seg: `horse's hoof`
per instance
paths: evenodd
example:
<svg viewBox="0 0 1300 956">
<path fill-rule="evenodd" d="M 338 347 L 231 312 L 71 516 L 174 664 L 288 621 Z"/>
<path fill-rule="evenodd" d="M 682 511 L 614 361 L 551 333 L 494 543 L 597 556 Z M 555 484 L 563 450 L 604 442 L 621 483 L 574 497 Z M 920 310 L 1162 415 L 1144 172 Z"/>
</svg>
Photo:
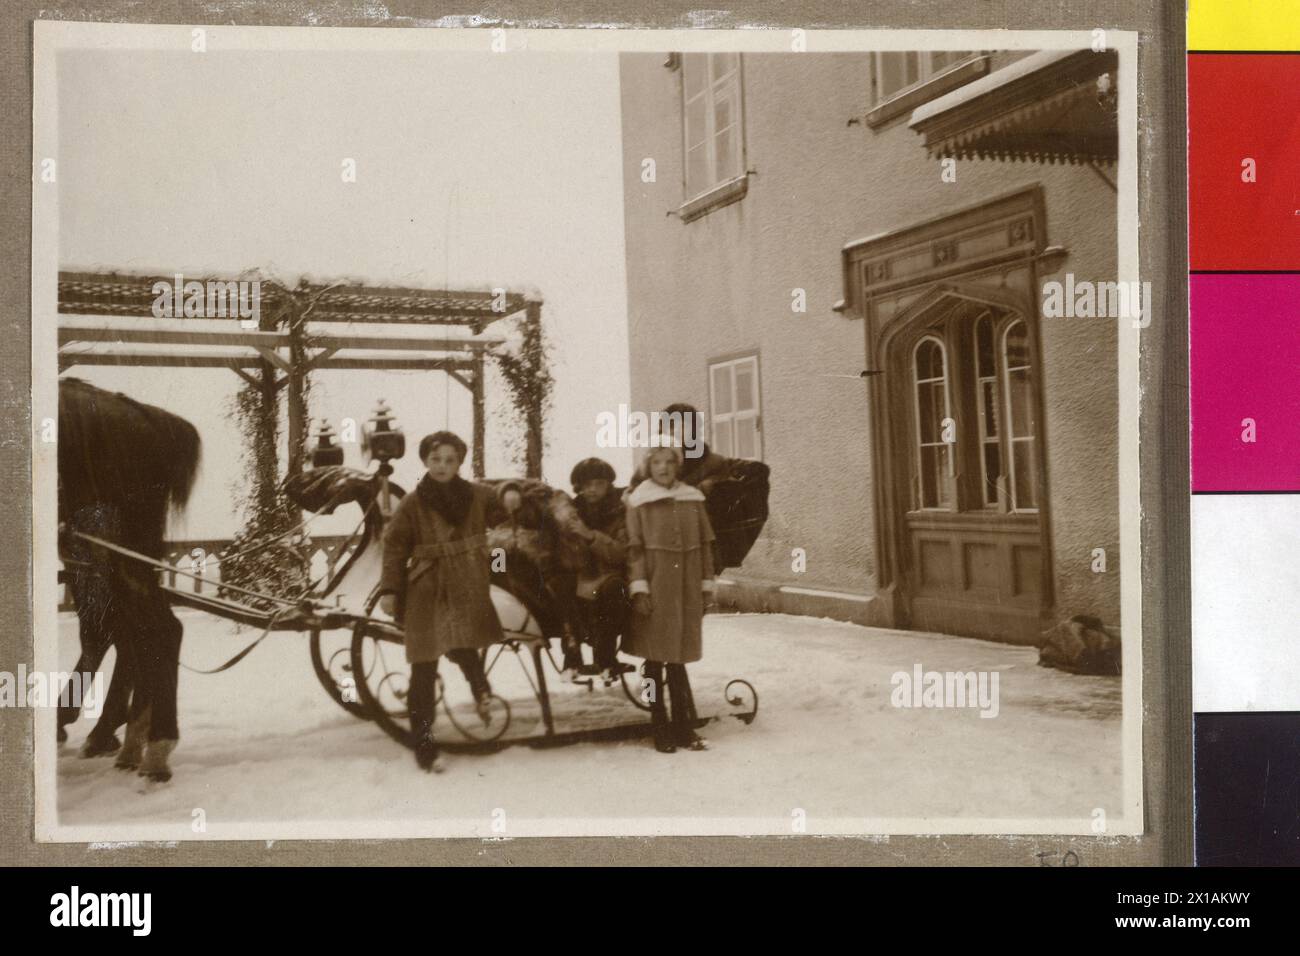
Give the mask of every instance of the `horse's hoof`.
<svg viewBox="0 0 1300 956">
<path fill-rule="evenodd" d="M 143 758 L 142 748 L 133 746 L 128 732 L 128 738 L 125 744 L 119 750 L 115 765 L 119 769 L 133 771 L 137 770 L 141 765 Z"/>
<path fill-rule="evenodd" d="M 165 782 L 171 778 L 171 772 L 167 760 L 177 744 L 177 740 L 160 739 L 150 741 L 145 751 L 144 757 L 139 765 L 140 775 L 154 782 Z"/>
<path fill-rule="evenodd" d="M 112 755 L 120 750 L 122 746 L 121 742 L 116 735 L 111 735 L 106 739 L 97 738 L 93 736 L 87 737 L 79 752 L 79 757 L 83 759 L 89 759 Z"/>
<path fill-rule="evenodd" d="M 57 742 L 61 744 L 67 742 L 67 734 L 63 726 L 61 724 L 57 729 Z"/>
</svg>

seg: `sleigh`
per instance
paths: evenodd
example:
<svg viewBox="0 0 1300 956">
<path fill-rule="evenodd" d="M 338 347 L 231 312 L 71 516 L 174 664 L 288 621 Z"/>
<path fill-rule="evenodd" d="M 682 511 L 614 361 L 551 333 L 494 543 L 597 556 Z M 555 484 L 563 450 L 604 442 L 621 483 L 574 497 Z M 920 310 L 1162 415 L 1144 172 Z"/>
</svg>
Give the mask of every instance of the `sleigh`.
<svg viewBox="0 0 1300 956">
<path fill-rule="evenodd" d="M 443 666 L 437 682 L 437 733 L 441 747 L 450 752 L 491 752 L 514 745 L 544 748 L 583 742 L 627 740 L 651 734 L 648 704 L 637 669 L 622 661 L 616 669 L 619 688 L 603 687 L 594 667 L 584 666 L 580 680 L 562 685 L 554 647 L 563 637 L 563 619 L 547 581 L 546 547 L 537 545 L 539 538 L 563 536 L 562 523 L 570 517 L 556 513 L 568 499 L 536 481 L 530 490 L 535 507 L 530 526 L 499 526 L 490 540 L 503 547 L 509 573 L 494 572 L 490 594 L 503 630 L 503 639 L 480 652 L 493 693 L 486 713 L 478 707 L 454 667 Z M 408 674 L 402 627 L 377 611 L 384 517 L 403 492 L 386 477 L 332 465 L 296 477 L 285 490 L 305 510 L 324 514 L 351 503 L 361 508 L 363 519 L 341 552 L 347 557 L 308 597 L 268 612 L 251 606 L 237 587 L 218 597 L 166 586 L 171 602 L 263 629 L 307 632 L 313 669 L 329 697 L 352 716 L 372 722 L 400 744 L 412 746 L 407 706 Z M 747 680 L 728 680 L 722 690 L 723 706 L 715 712 L 691 715 L 696 729 L 729 717 L 751 724 L 758 710 L 758 693 Z M 515 690 L 499 693 L 512 674 Z"/>
</svg>

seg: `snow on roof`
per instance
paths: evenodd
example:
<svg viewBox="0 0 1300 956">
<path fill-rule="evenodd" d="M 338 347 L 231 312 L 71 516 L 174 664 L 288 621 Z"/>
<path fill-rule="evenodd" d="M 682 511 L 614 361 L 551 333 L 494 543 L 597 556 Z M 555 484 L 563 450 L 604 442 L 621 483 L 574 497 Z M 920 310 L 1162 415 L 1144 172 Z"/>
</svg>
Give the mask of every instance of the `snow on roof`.
<svg viewBox="0 0 1300 956">
<path fill-rule="evenodd" d="M 915 126 L 920 122 L 991 92 L 1047 66 L 1066 59 L 1079 53 L 1078 49 L 1040 51 L 1013 62 L 979 79 L 959 87 L 955 90 L 921 105 L 913 111 L 908 126 Z"/>
</svg>

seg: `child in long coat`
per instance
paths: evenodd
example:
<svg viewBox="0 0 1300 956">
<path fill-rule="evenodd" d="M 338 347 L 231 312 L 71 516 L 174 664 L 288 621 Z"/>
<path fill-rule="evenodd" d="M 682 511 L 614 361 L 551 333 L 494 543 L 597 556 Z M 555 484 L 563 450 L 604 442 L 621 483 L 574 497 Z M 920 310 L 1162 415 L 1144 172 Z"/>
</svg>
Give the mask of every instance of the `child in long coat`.
<svg viewBox="0 0 1300 956">
<path fill-rule="evenodd" d="M 423 438 L 418 452 L 428 471 L 414 491 L 401 499 L 384 532 L 383 571 L 379 587 L 383 611 L 403 621 L 406 655 L 411 668 L 408 702 L 417 762 L 425 771 L 442 769 L 433 730 L 438 659 L 444 654 L 458 664 L 469 682 L 482 719 L 489 722 L 491 693 L 479 651 L 502 639 L 502 629 L 490 596 L 490 564 L 486 533 L 487 513 L 497 497 L 491 488 L 466 481 L 457 474 L 468 449 L 457 435 L 443 430 Z M 511 498 L 503 503 L 508 508 L 519 501 Z"/>
<path fill-rule="evenodd" d="M 587 458 L 575 465 L 570 477 L 578 520 L 572 528 L 582 543 L 581 563 L 576 575 L 575 628 L 580 639 L 592 645 L 595 665 L 607 686 L 618 679 L 617 647 L 619 636 L 625 630 L 628 607 L 626 588 L 627 554 L 626 506 L 623 501 L 623 490 L 615 485 L 615 471 L 609 463 L 599 458 Z M 564 669 L 571 681 L 582 664 L 581 646 L 566 648 Z"/>
<path fill-rule="evenodd" d="M 647 479 L 627 496 L 627 519 L 630 589 L 635 614 L 623 647 L 628 653 L 645 658 L 642 672 L 651 693 L 651 716 L 655 729 L 655 747 L 659 752 L 673 753 L 679 745 L 702 751 L 707 745 L 694 729 L 695 712 L 685 664 L 701 660 L 704 596 L 714 590 L 712 546 L 715 537 L 707 516 L 703 493 L 678 479 L 683 459 L 681 450 L 673 447 L 652 448 L 646 462 Z M 671 722 L 664 701 L 664 666 L 667 670 L 667 690 L 673 701 Z"/>
</svg>

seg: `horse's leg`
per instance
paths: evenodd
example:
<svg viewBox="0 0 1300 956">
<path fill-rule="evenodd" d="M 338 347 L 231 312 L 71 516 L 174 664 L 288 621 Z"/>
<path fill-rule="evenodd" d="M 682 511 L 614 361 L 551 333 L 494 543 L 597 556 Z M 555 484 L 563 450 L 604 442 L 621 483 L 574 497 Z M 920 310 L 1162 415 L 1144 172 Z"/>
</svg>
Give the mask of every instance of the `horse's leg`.
<svg viewBox="0 0 1300 956">
<path fill-rule="evenodd" d="M 80 757 L 89 758 L 107 755 L 117 752 L 122 744 L 116 733 L 117 729 L 128 721 L 131 698 L 132 682 L 130 670 L 119 649 L 115 663 L 113 673 L 103 705 L 103 710 L 95 726 L 88 735 L 80 752 Z"/>
<path fill-rule="evenodd" d="M 150 696 L 142 648 L 142 633 L 138 626 L 130 626 L 126 612 L 119 617 L 119 625 L 117 629 L 115 675 L 119 672 L 123 674 L 130 692 L 130 704 L 127 714 L 127 725 L 123 742 L 116 761 L 116 765 L 120 770 L 137 770 L 143 758 L 150 720 Z"/>
<path fill-rule="evenodd" d="M 132 714 L 127 724 L 123 742 L 115 763 L 118 769 L 134 771 L 140 767 L 144 754 L 150 720 L 150 709 L 145 701 L 145 694 L 135 693 L 132 702 Z"/>
<path fill-rule="evenodd" d="M 78 674 L 97 672 L 112 640 L 105 625 L 103 588 L 94 586 L 102 581 L 74 571 L 68 577 L 67 585 L 76 608 L 78 619 L 78 633 L 81 650 L 75 669 Z M 79 719 L 81 707 L 80 702 L 59 706 L 57 713 L 58 739 L 61 744 L 67 737 L 65 726 L 74 723 Z M 60 693 L 60 700 L 72 701 L 66 683 Z"/>
<path fill-rule="evenodd" d="M 154 586 L 148 595 L 149 609 L 146 620 L 151 623 L 146 634 L 152 646 L 146 667 L 151 705 L 147 747 L 140 768 L 140 774 L 158 782 L 169 781 L 172 775 L 167 761 L 179 740 L 177 708 L 179 653 L 183 629 L 163 591 Z"/>
<path fill-rule="evenodd" d="M 98 653 L 90 667 L 98 672 L 109 648 L 118 645 L 112 677 L 107 694 L 102 702 L 102 710 L 95 726 L 86 737 L 80 752 L 80 757 L 89 758 L 113 754 L 122 746 L 116 734 L 117 729 L 127 722 L 132 684 L 131 666 L 123 649 L 129 642 L 129 637 L 123 637 L 123 628 L 128 624 L 118 605 L 104 597 L 100 599 L 98 609 L 88 604 L 90 621 L 83 620 L 82 626 L 96 638 L 95 648 Z"/>
<path fill-rule="evenodd" d="M 60 691 L 59 700 L 70 702 L 66 704 L 61 703 L 57 710 L 58 740 L 61 744 L 68 738 L 64 727 L 75 722 L 80 718 L 81 706 L 80 700 L 74 704 L 69 681 L 64 683 Z M 83 649 L 75 667 L 75 672 L 80 674 L 97 672 L 105 652 L 92 646 L 88 647 L 83 641 Z"/>
</svg>

